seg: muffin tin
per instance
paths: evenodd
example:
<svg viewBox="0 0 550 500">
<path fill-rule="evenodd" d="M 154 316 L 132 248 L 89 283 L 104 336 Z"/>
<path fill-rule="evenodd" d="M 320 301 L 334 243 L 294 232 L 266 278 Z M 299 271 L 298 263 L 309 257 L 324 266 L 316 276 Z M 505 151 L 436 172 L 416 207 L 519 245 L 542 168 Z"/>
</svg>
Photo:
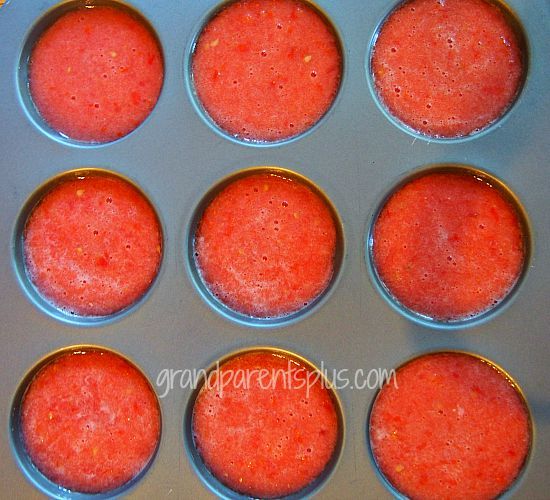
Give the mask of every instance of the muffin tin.
<svg viewBox="0 0 550 500">
<path fill-rule="evenodd" d="M 550 281 L 550 227 L 545 214 L 550 193 L 547 174 L 550 152 L 549 39 L 547 35 L 550 7 L 545 0 L 509 0 L 508 5 L 525 31 L 529 63 L 523 91 L 504 118 L 475 138 L 432 141 L 399 128 L 383 114 L 369 85 L 369 53 L 378 26 L 396 4 L 392 0 L 353 1 L 341 6 L 327 0 L 315 3 L 331 22 L 342 42 L 344 67 L 340 91 L 331 109 L 311 131 L 291 140 L 262 146 L 228 139 L 204 119 L 194 97 L 187 67 L 196 35 L 220 2 L 151 2 L 136 0 L 124 4 L 143 15 L 157 35 L 164 53 L 165 77 L 160 99 L 148 119 L 132 133 L 116 142 L 100 145 L 77 144 L 58 138 L 32 118 L 24 78 L 26 72 L 24 52 L 36 29 L 55 8 L 68 2 L 11 0 L 0 7 L 0 80 L 1 86 L 0 107 L 5 122 L 0 139 L 2 174 L 2 254 L 0 267 L 3 356 L 1 399 L 5 422 L 0 444 L 3 479 L 0 492 L 9 497 L 42 498 L 42 494 L 32 483 L 33 472 L 17 462 L 10 414 L 26 376 L 47 355 L 69 346 L 94 345 L 118 351 L 144 371 L 159 395 L 163 420 L 161 441 L 155 460 L 145 475 L 124 493 L 131 497 L 212 498 L 217 492 L 206 486 L 191 457 L 187 413 L 196 393 L 191 387 L 178 383 L 165 396 L 162 381 L 163 370 L 201 370 L 240 350 L 264 346 L 282 349 L 301 356 L 331 376 L 338 371 L 349 380 L 338 384 L 337 393 L 343 411 L 343 448 L 332 473 L 315 493 L 317 498 L 391 498 L 370 456 L 367 434 L 368 413 L 377 388 L 352 388 L 378 369 L 390 370 L 423 353 L 442 350 L 462 350 L 485 357 L 508 372 L 521 387 L 531 412 L 535 432 L 530 457 L 521 477 L 505 498 L 546 498 L 550 457 L 550 389 L 547 366 Z M 452 329 L 412 321 L 391 305 L 378 289 L 369 270 L 367 244 L 371 223 L 387 194 L 405 178 L 431 166 L 458 164 L 481 170 L 500 180 L 521 203 L 530 235 L 530 255 L 525 275 L 504 306 L 480 321 Z M 342 264 L 328 294 L 302 317 L 261 328 L 253 322 L 231 321 L 205 301 L 189 266 L 189 238 L 205 195 L 229 175 L 254 166 L 277 166 L 307 178 L 329 198 L 343 227 Z M 112 321 L 65 322 L 36 306 L 25 285 L 18 251 L 22 210 L 44 183 L 62 173 L 81 168 L 100 168 L 125 176 L 141 187 L 157 211 L 164 231 L 164 253 L 159 275 L 144 300 Z"/>
</svg>

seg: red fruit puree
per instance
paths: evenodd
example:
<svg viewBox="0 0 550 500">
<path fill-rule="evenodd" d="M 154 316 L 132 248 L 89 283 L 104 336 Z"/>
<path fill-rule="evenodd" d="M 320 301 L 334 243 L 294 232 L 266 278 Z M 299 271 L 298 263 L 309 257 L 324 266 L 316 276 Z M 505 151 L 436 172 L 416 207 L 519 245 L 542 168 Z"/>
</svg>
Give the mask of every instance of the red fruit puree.
<svg viewBox="0 0 550 500">
<path fill-rule="evenodd" d="M 375 400 L 370 419 L 370 443 L 375 460 L 382 474 L 401 493 L 412 499 L 493 499 L 508 489 L 520 472 L 530 449 L 531 435 L 530 417 L 524 401 L 511 381 L 493 365 L 475 356 L 457 353 L 436 353 L 417 358 L 398 369 L 396 377 L 397 387 L 393 384 L 385 385 Z"/>
<path fill-rule="evenodd" d="M 118 178 L 99 175 L 65 181 L 55 187 L 45 195 L 30 215 L 24 231 L 24 251 L 28 276 L 41 294 L 55 306 L 69 313 L 84 316 L 100 316 L 114 313 L 130 305 L 144 294 L 157 274 L 161 256 L 161 230 L 155 213 L 148 201 L 130 184 Z"/>
<path fill-rule="evenodd" d="M 195 236 L 195 258 L 202 277 L 209 289 L 227 306 L 246 315 L 265 318 L 283 316 L 299 310 L 319 296 L 326 288 L 333 274 L 336 242 L 336 227 L 331 211 L 320 197 L 299 181 L 271 172 L 252 175 L 236 180 L 219 193 L 205 210 Z"/>
<path fill-rule="evenodd" d="M 445 171 L 426 174 L 409 182 L 390 197 L 381 211 L 374 225 L 372 251 L 375 268 L 383 284 L 400 303 L 415 312 L 442 321 L 464 320 L 480 314 L 490 309 L 504 298 L 517 281 L 522 269 L 525 255 L 523 231 L 517 211 L 498 189 L 492 186 L 485 180 L 469 173 Z"/>
<path fill-rule="evenodd" d="M 134 130 L 150 113 L 157 101 L 163 81 L 163 63 L 160 49 L 154 37 L 142 23 L 124 11 L 110 7 L 99 6 L 92 8 L 76 9 L 63 15 L 42 34 L 32 51 L 29 68 L 29 86 L 32 98 L 40 114 L 51 127 L 67 137 L 77 140 L 102 143 L 115 140 Z"/>
<path fill-rule="evenodd" d="M 255 497 L 280 497 L 299 491 L 317 478 L 323 471 L 334 453 L 338 434 L 338 421 L 335 405 L 327 388 L 323 386 L 317 374 L 290 356 L 264 351 L 244 354 L 225 362 L 200 391 L 193 410 L 193 432 L 196 447 L 209 470 L 223 483 L 235 491 Z"/>
<path fill-rule="evenodd" d="M 161 423 L 157 399 L 149 384 L 140 372 L 124 359 L 112 353 L 89 350 L 61 355 L 40 370 L 31 383 L 25 394 L 21 410 L 21 431 L 26 450 L 35 466 L 50 480 L 67 489 L 85 493 L 95 493 L 106 492 L 121 486 L 139 474 L 150 461 L 156 449 L 159 438 Z"/>
<path fill-rule="evenodd" d="M 222 129 L 239 138 L 260 141 L 276 141 L 300 134 L 315 124 L 326 112 L 335 98 L 341 78 L 341 58 L 338 41 L 332 30 L 318 13 L 304 2 L 293 0 L 242 0 L 230 4 L 224 8 L 206 25 L 197 42 L 193 56 L 192 69 L 195 88 L 199 98 L 207 113 Z"/>
<path fill-rule="evenodd" d="M 482 129 L 500 117 L 510 105 L 519 90 L 524 69 L 520 43 L 505 14 L 492 3 L 484 0 L 414 0 L 404 3 L 392 13 L 382 27 L 372 52 L 371 67 L 376 89 L 383 103 L 394 116 L 413 129 L 427 135 L 446 138 L 466 136 Z"/>
</svg>

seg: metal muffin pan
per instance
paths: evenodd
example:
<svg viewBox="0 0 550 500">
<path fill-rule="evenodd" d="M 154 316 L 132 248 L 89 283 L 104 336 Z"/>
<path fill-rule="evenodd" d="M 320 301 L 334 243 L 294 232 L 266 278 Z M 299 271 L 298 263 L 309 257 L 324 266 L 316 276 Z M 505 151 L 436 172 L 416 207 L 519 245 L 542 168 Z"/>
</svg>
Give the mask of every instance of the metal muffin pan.
<svg viewBox="0 0 550 500">
<path fill-rule="evenodd" d="M 7 498 L 43 498 L 15 460 L 10 423 L 11 407 L 27 373 L 47 355 L 72 345 L 94 345 L 111 349 L 127 357 L 146 374 L 160 396 L 165 390 L 158 384 L 162 370 L 200 370 L 233 353 L 258 346 L 269 346 L 289 351 L 328 371 L 348 370 L 350 384 L 337 390 L 344 418 L 343 447 L 334 469 L 315 498 L 391 498 L 369 455 L 367 428 L 369 410 L 377 389 L 353 388 L 353 374 L 378 369 L 391 369 L 420 354 L 440 350 L 459 350 L 481 355 L 506 370 L 521 387 L 530 409 L 534 428 L 532 451 L 523 474 L 505 498 L 547 499 L 550 462 L 550 387 L 548 364 L 550 311 L 550 229 L 546 212 L 550 195 L 548 164 L 550 153 L 550 71 L 548 67 L 550 6 L 546 0 L 509 0 L 508 5 L 522 26 L 527 39 L 529 66 L 522 92 L 504 119 L 475 138 L 437 142 L 413 135 L 392 123 L 382 112 L 370 89 L 368 70 L 369 53 L 378 25 L 397 3 L 392 0 L 350 1 L 343 5 L 324 0 L 314 4 L 328 17 L 342 41 L 344 70 L 340 91 L 331 109 L 313 130 L 290 141 L 259 147 L 227 139 L 200 115 L 189 80 L 188 63 L 196 35 L 219 2 L 131 1 L 126 4 L 148 20 L 162 46 L 166 76 L 159 101 L 148 119 L 131 134 L 113 143 L 91 146 L 56 140 L 29 116 L 25 88 L 21 88 L 22 54 L 34 28 L 58 1 L 11 0 L 0 8 L 0 89 L 0 108 L 4 123 L 0 139 L 2 179 L 1 259 L 0 263 L 2 358 L 0 404 L 5 418 L 0 443 L 2 477 L 0 495 Z M 531 244 L 529 265 L 522 282 L 504 308 L 482 322 L 458 329 L 434 328 L 412 321 L 395 310 L 372 282 L 367 263 L 367 241 L 371 223 L 385 196 L 406 176 L 436 164 L 463 164 L 495 176 L 519 199 L 526 214 Z M 228 175 L 253 166 L 273 166 L 291 170 L 316 184 L 333 204 L 343 227 L 343 258 L 338 277 L 324 300 L 300 320 L 264 328 L 229 320 L 204 301 L 188 269 L 188 244 L 196 210 L 207 193 Z M 160 218 L 164 234 L 164 253 L 159 275 L 143 301 L 115 320 L 89 325 L 62 322 L 35 305 L 20 282 L 15 249 L 17 223 L 28 199 L 47 181 L 67 171 L 94 166 L 129 178 L 147 194 Z M 215 494 L 202 481 L 190 455 L 185 418 L 194 390 L 178 385 L 160 400 L 163 419 L 161 440 L 155 460 L 144 476 L 124 494 L 132 498 L 212 498 Z"/>
</svg>

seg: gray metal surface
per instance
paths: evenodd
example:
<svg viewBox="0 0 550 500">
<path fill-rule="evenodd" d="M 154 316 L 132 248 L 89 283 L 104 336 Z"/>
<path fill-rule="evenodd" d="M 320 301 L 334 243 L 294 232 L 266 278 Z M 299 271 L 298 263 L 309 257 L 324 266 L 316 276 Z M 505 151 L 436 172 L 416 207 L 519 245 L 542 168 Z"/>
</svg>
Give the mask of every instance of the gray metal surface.
<svg viewBox="0 0 550 500">
<path fill-rule="evenodd" d="M 550 460 L 550 379 L 548 365 L 550 346 L 550 225 L 548 221 L 550 137 L 550 97 L 548 55 L 550 51 L 550 5 L 547 0 L 511 0 L 507 3 L 517 14 L 528 36 L 530 65 L 525 86 L 513 109 L 499 125 L 475 139 L 442 143 L 416 138 L 394 126 L 381 112 L 370 93 L 366 72 L 369 47 L 378 24 L 395 3 L 391 0 L 316 2 L 336 27 L 343 41 L 345 68 L 340 94 L 327 116 L 311 133 L 285 144 L 265 148 L 238 144 L 213 131 L 198 114 L 188 90 L 186 67 L 194 37 L 216 1 L 135 0 L 130 3 L 152 23 L 165 53 L 165 82 L 159 102 L 148 120 L 132 134 L 115 143 L 91 147 L 63 143 L 44 133 L 28 116 L 18 83 L 21 53 L 31 29 L 56 2 L 52 0 L 11 0 L 0 9 L 0 166 L 1 170 L 0 331 L 2 339 L 0 401 L 4 421 L 0 441 L 0 496 L 4 498 L 42 498 L 15 462 L 9 440 L 9 414 L 13 398 L 26 372 L 48 353 L 70 345 L 91 344 L 115 349 L 136 362 L 154 385 L 162 369 L 201 369 L 235 350 L 263 344 L 288 349 L 329 370 L 390 369 L 419 354 L 437 349 L 459 349 L 482 355 L 507 370 L 522 388 L 531 409 L 535 431 L 531 458 L 518 485 L 507 495 L 511 498 L 548 499 Z M 526 277 L 508 306 L 487 321 L 465 329 L 439 330 L 413 323 L 393 310 L 372 284 L 365 260 L 365 239 L 371 219 L 384 195 L 407 173 L 433 163 L 461 163 L 481 169 L 501 179 L 523 203 L 532 229 L 532 255 Z M 345 252 L 340 276 L 327 299 L 307 317 L 284 327 L 258 328 L 231 322 L 212 309 L 197 292 L 187 269 L 186 241 L 192 215 L 204 194 L 222 178 L 236 170 L 256 165 L 276 165 L 308 177 L 328 195 L 343 221 Z M 28 197 L 44 182 L 63 171 L 89 166 L 112 170 L 130 178 L 141 187 L 157 209 L 165 231 L 164 259 L 157 281 L 144 302 L 119 320 L 92 327 L 59 322 L 35 306 L 18 282 L 12 248 L 16 221 Z M 128 492 L 131 498 L 210 498 L 214 496 L 193 469 L 185 444 L 184 416 L 193 390 L 177 387 L 161 400 L 163 431 L 158 454 L 147 474 Z M 347 388 L 337 391 L 344 411 L 345 430 L 343 452 L 335 470 L 317 498 L 392 498 L 378 477 L 369 456 L 366 428 L 368 411 L 376 390 Z"/>
</svg>

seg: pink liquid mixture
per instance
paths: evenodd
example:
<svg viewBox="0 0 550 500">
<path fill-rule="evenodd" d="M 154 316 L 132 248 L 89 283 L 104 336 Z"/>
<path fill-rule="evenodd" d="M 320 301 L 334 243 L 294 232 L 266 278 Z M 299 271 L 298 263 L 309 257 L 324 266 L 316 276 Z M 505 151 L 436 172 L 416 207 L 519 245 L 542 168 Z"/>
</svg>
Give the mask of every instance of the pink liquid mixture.
<svg viewBox="0 0 550 500">
<path fill-rule="evenodd" d="M 341 79 L 341 56 L 337 39 L 320 15 L 305 3 L 297 0 L 241 0 L 230 4 L 222 10 L 206 25 L 197 42 L 193 58 L 193 80 L 199 98 L 206 111 L 219 126 L 230 134 L 240 138 L 258 141 L 276 141 L 297 135 L 312 127 L 326 112 L 334 100 Z"/>
<path fill-rule="evenodd" d="M 123 137 L 140 125 L 151 112 L 158 99 L 163 81 L 163 64 L 162 55 L 155 38 L 143 24 L 125 11 L 109 7 L 99 6 L 92 8 L 76 9 L 63 15 L 41 35 L 32 51 L 29 68 L 29 86 L 32 98 L 40 114 L 51 127 L 67 137 L 81 141 L 104 143 Z"/>
<path fill-rule="evenodd" d="M 372 451 L 380 471 L 398 491 L 410 498 L 419 499 L 454 499 L 458 498 L 479 499 L 495 498 L 508 489 L 521 471 L 530 448 L 531 438 L 530 418 L 524 402 L 514 385 L 492 365 L 476 357 L 458 353 L 437 353 L 417 358 L 397 370 L 397 387 L 391 383 L 383 388 L 376 399 L 371 413 L 369 434 Z"/>
<path fill-rule="evenodd" d="M 503 12 L 487 0 L 414 0 L 404 3 L 391 14 L 381 29 L 372 54 L 371 67 L 377 92 L 390 113 L 412 129 L 427 135 L 446 138 L 466 136 L 482 129 L 500 117 L 511 104 L 519 90 L 524 70 L 524 64 L 519 40 Z"/>
<path fill-rule="evenodd" d="M 235 181 L 218 194 L 204 212 L 195 237 L 195 258 L 203 279 L 212 292 L 229 307 L 244 314 L 256 317 L 274 317 L 283 316 L 299 310 L 319 296 L 327 287 L 334 271 L 334 261 L 336 242 L 336 226 L 330 210 L 322 199 L 301 182 L 270 173 L 252 175 Z"/>
<path fill-rule="evenodd" d="M 329 392 L 309 369 L 290 357 L 270 352 L 254 352 L 241 355 L 226 362 L 198 395 L 193 412 L 193 430 L 196 446 L 207 467 L 223 483 L 235 491 L 255 497 L 270 498 L 292 494 L 307 486 L 321 474 L 334 453 L 338 434 L 338 421 L 335 406 Z"/>
<path fill-rule="evenodd" d="M 55 306 L 69 313 L 84 316 L 101 316 L 111 314 L 130 306 L 146 292 L 156 275 L 160 264 L 162 241 L 161 229 L 154 210 L 145 198 L 133 186 L 119 178 L 98 175 L 62 182 L 45 195 L 30 215 L 24 231 L 24 251 L 27 270 L 29 277 L 40 293 Z"/>
<path fill-rule="evenodd" d="M 25 447 L 33 463 L 47 478 L 67 489 L 85 493 L 107 492 L 123 485 L 140 473 L 149 462 L 155 452 L 160 435 L 161 420 L 156 396 L 142 374 L 124 359 L 112 353 L 91 350 L 62 355 L 41 369 L 31 383 L 24 397 L 21 412 L 21 428 Z"/>
<path fill-rule="evenodd" d="M 400 303 L 414 312 L 442 321 L 464 320 L 483 313 L 502 301 L 517 281 L 524 263 L 525 245 L 523 231 L 517 211 L 498 189 L 472 174 L 452 172 L 434 172 L 412 180 L 391 196 L 381 211 L 374 225 L 372 250 L 374 265 L 383 284 Z"/>
</svg>

